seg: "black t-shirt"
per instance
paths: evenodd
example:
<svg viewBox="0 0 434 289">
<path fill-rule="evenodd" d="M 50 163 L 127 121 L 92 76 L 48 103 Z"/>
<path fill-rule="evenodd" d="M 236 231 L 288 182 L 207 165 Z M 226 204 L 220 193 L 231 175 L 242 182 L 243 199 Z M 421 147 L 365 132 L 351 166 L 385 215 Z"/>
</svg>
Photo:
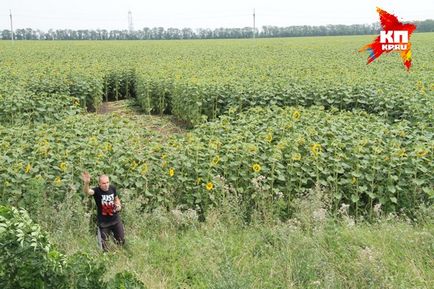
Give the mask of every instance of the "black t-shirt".
<svg viewBox="0 0 434 289">
<path fill-rule="evenodd" d="M 97 187 L 93 188 L 94 194 L 93 196 L 96 202 L 97 210 L 98 224 L 101 226 L 107 225 L 111 225 L 115 224 L 121 220 L 116 210 L 115 202 L 115 197 L 118 196 L 115 186 L 109 185 L 108 191 L 104 191 Z"/>
</svg>

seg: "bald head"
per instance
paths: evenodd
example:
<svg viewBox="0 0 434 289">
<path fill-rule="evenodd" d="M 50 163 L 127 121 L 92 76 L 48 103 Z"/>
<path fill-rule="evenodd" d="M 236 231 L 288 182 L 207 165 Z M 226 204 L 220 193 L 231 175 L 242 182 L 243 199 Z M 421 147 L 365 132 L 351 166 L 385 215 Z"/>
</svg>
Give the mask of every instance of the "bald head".
<svg viewBox="0 0 434 289">
<path fill-rule="evenodd" d="M 100 176 L 99 177 L 99 185 L 100 189 L 104 191 L 108 191 L 109 187 L 109 177 L 106 175 L 102 175 Z"/>
</svg>

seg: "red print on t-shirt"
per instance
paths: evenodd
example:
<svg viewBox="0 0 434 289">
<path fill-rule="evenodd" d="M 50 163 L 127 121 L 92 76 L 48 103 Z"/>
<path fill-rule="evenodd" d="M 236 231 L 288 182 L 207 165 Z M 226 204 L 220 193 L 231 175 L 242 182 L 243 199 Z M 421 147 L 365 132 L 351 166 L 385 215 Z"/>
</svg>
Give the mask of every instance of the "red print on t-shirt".
<svg viewBox="0 0 434 289">
<path fill-rule="evenodd" d="M 102 195 L 102 199 L 101 203 L 102 207 L 102 215 L 105 216 L 112 216 L 114 211 L 115 211 L 114 196 L 114 194 L 109 194 L 111 195 Z"/>
<path fill-rule="evenodd" d="M 112 216 L 113 214 L 114 208 L 114 204 L 103 204 L 102 207 L 102 215 L 105 216 Z"/>
</svg>

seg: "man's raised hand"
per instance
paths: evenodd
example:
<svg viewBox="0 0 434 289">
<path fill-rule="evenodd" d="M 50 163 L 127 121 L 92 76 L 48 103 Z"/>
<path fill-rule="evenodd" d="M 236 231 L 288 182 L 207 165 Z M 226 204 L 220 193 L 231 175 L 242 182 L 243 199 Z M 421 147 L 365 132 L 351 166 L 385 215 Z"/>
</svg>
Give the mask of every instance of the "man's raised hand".
<svg viewBox="0 0 434 289">
<path fill-rule="evenodd" d="M 82 174 L 82 179 L 84 183 L 89 184 L 90 182 L 91 177 L 89 173 L 86 171 L 85 170 Z"/>
</svg>

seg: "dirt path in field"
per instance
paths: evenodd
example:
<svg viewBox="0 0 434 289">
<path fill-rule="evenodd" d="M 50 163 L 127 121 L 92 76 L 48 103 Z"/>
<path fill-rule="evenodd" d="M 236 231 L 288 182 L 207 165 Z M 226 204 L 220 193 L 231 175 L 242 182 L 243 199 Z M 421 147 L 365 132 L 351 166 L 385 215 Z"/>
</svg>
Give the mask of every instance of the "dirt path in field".
<svg viewBox="0 0 434 289">
<path fill-rule="evenodd" d="M 103 114 L 116 113 L 124 115 L 139 114 L 139 108 L 133 105 L 131 101 L 127 100 L 118 100 L 120 101 L 103 102 L 101 106 L 97 109 L 97 114 Z"/>
<path fill-rule="evenodd" d="M 115 107 L 108 102 L 104 102 L 100 107 L 97 112 L 99 114 L 105 114 L 115 111 Z"/>
<path fill-rule="evenodd" d="M 132 100 L 120 100 L 118 101 L 104 102 L 98 109 L 96 113 L 98 114 L 105 115 L 111 114 L 129 118 L 133 121 L 137 122 L 138 125 L 143 128 L 148 129 L 155 131 L 164 136 L 169 136 L 173 134 L 181 134 L 186 133 L 187 129 L 186 124 L 178 120 L 174 117 L 170 115 L 165 115 L 161 116 L 155 115 L 148 115 L 144 113 Z"/>
</svg>

